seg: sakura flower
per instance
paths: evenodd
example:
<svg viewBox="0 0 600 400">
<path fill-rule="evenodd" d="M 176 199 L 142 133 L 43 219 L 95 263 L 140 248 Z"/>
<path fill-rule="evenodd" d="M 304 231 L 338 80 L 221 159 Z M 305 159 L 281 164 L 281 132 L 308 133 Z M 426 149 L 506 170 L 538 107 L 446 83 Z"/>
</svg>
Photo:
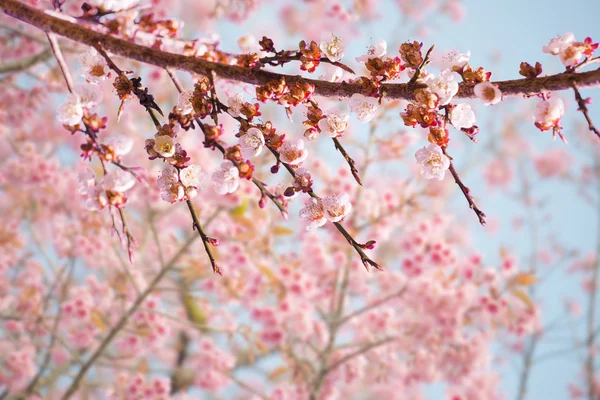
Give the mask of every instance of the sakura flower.
<svg viewBox="0 0 600 400">
<path fill-rule="evenodd" d="M 162 199 L 167 202 L 174 203 L 183 199 L 185 195 L 185 187 L 179 181 L 178 172 L 176 168 L 170 165 L 168 165 L 161 173 L 157 181 L 157 184 L 160 190 L 160 194 Z"/>
<path fill-rule="evenodd" d="M 281 146 L 279 150 L 280 156 L 281 161 L 289 165 L 298 165 L 306 159 L 308 155 L 308 151 L 305 147 L 304 141 L 301 139 L 296 140 L 298 141 L 293 142 L 289 141 L 285 141 Z"/>
<path fill-rule="evenodd" d="M 560 51 L 572 44 L 575 40 L 574 34 L 569 32 L 561 36 L 558 36 L 550 40 L 547 46 L 542 46 L 542 51 L 547 54 L 558 55 Z"/>
<path fill-rule="evenodd" d="M 195 187 L 199 189 L 202 187 L 203 182 L 205 179 L 205 175 L 200 166 L 195 164 L 192 164 L 185 168 L 180 170 L 179 174 L 180 180 L 183 185 L 187 187 Z"/>
<path fill-rule="evenodd" d="M 160 135 L 155 138 L 154 146 L 153 149 L 161 156 L 166 158 L 174 156 L 176 150 L 174 142 L 171 136 L 167 135 Z"/>
<path fill-rule="evenodd" d="M 329 41 L 323 40 L 320 44 L 320 48 L 323 53 L 331 62 L 336 62 L 342 59 L 345 49 L 342 39 L 338 37 L 331 33 L 331 37 Z"/>
<path fill-rule="evenodd" d="M 333 110 L 329 110 L 327 113 L 326 118 L 321 119 L 318 124 L 318 125 L 322 132 L 333 138 L 340 137 L 342 136 L 348 125 L 349 117 L 350 117 L 348 113 L 344 111 Z"/>
<path fill-rule="evenodd" d="M 441 180 L 444 178 L 445 172 L 450 166 L 450 160 L 442 151 L 440 147 L 434 144 L 430 144 L 428 147 L 424 147 L 416 152 L 415 156 L 417 163 L 421 165 L 420 171 L 422 176 L 426 179 L 436 179 Z"/>
<path fill-rule="evenodd" d="M 437 95 L 439 99 L 440 105 L 445 105 L 449 104 L 453 97 L 458 91 L 459 87 L 458 82 L 454 81 L 454 74 L 449 70 L 445 70 L 439 77 L 435 78 L 429 79 L 425 82 L 431 91 Z"/>
<path fill-rule="evenodd" d="M 110 70 L 105 58 L 98 54 L 96 48 L 90 47 L 87 51 L 80 55 L 79 60 L 82 64 L 81 73 L 84 78 L 90 83 L 94 84 L 98 84 L 106 79 Z"/>
<path fill-rule="evenodd" d="M 105 143 L 112 148 L 113 153 L 118 156 L 122 156 L 128 154 L 131 150 L 133 146 L 133 140 L 125 136 L 119 135 L 117 136 L 113 136 L 106 139 Z"/>
<path fill-rule="evenodd" d="M 66 101 L 60 105 L 57 109 L 57 119 L 61 124 L 71 126 L 79 124 L 83 116 L 83 107 L 80 101 L 79 95 L 75 94 L 70 94 Z"/>
<path fill-rule="evenodd" d="M 330 82 L 339 82 L 341 79 L 343 75 L 343 70 L 340 68 L 336 66 L 332 65 L 325 65 L 323 66 L 324 74 L 319 76 L 319 79 L 322 80 Z"/>
<path fill-rule="evenodd" d="M 239 93 L 234 96 L 229 98 L 228 101 L 228 112 L 231 116 L 235 117 L 239 117 L 241 112 L 241 110 L 245 102 L 244 103 L 244 99 L 243 94 Z"/>
<path fill-rule="evenodd" d="M 450 115 L 450 119 L 453 126 L 457 129 L 466 129 L 470 128 L 475 124 L 476 120 L 475 115 L 470 105 L 462 103 L 463 104 L 459 104 L 452 108 Z"/>
<path fill-rule="evenodd" d="M 349 201 L 349 196 L 345 193 L 335 195 L 326 197 L 321 200 L 322 206 L 325 216 L 329 221 L 334 222 L 338 222 L 342 220 L 351 211 L 352 207 L 351 203 Z"/>
<path fill-rule="evenodd" d="M 104 11 L 119 11 L 131 8 L 139 4 L 139 0 L 88 0 L 88 4 L 92 6 L 100 9 Z"/>
<path fill-rule="evenodd" d="M 239 185 L 239 169 L 229 160 L 225 160 L 220 166 L 212 175 L 213 187 L 216 193 L 223 195 L 228 193 L 232 193 L 236 191 Z"/>
<path fill-rule="evenodd" d="M 465 53 L 459 53 L 456 49 L 442 56 L 441 63 L 441 67 L 440 65 L 441 70 L 459 71 L 463 69 L 467 64 L 470 58 L 470 50 Z"/>
<path fill-rule="evenodd" d="M 367 53 L 355 58 L 356 62 L 366 63 L 369 59 L 374 58 L 380 58 L 386 55 L 387 51 L 387 44 L 385 40 L 379 39 L 376 44 L 377 45 L 372 45 L 367 49 Z"/>
<path fill-rule="evenodd" d="M 191 102 L 191 98 L 193 95 L 192 91 L 187 90 L 187 91 L 182 92 L 179 96 L 178 101 L 176 107 L 177 111 L 182 115 L 187 115 L 193 112 L 194 111 L 193 106 Z"/>
<path fill-rule="evenodd" d="M 495 85 L 491 83 L 486 81 L 478 84 L 474 88 L 474 93 L 477 97 L 481 99 L 485 105 L 492 105 L 496 104 L 501 101 L 502 97 L 502 93 L 499 88 Z"/>
<path fill-rule="evenodd" d="M 250 53 L 255 52 L 258 48 L 258 44 L 257 40 L 255 36 L 251 34 L 248 34 L 243 36 L 238 39 L 237 43 L 241 51 L 245 53 Z"/>
<path fill-rule="evenodd" d="M 239 138 L 239 142 L 242 156 L 247 159 L 257 156 L 262 152 L 262 149 L 265 144 L 264 134 L 257 128 L 249 128 L 247 133 L 243 135 Z"/>
<path fill-rule="evenodd" d="M 323 207 L 321 202 L 314 198 L 309 198 L 305 203 L 305 207 L 300 210 L 299 214 L 300 218 L 307 221 L 306 230 L 311 230 L 324 225 L 327 221 Z"/>
<path fill-rule="evenodd" d="M 564 102 L 558 97 L 553 97 L 548 100 L 541 100 L 536 106 L 534 116 L 535 126 L 539 128 L 542 131 L 550 130 L 554 127 L 559 125 L 561 118 L 564 114 Z"/>
<path fill-rule="evenodd" d="M 377 115 L 379 107 L 378 100 L 372 97 L 367 97 L 358 93 L 354 93 L 351 97 L 348 105 L 351 112 L 356 113 L 358 120 L 362 122 L 369 122 Z"/>
<path fill-rule="evenodd" d="M 115 192 L 124 192 L 128 190 L 134 186 L 136 181 L 134 177 L 129 173 L 125 171 L 121 170 L 117 170 L 108 174 L 103 178 L 103 186 L 108 190 Z"/>
<path fill-rule="evenodd" d="M 79 95 L 79 101 L 83 107 L 90 109 L 101 103 L 103 97 L 102 92 L 89 85 L 83 84 L 76 84 L 73 90 L 75 94 Z"/>
<path fill-rule="evenodd" d="M 561 49 L 559 53 L 559 57 L 561 61 L 565 67 L 571 67 L 577 65 L 581 60 L 585 53 L 586 47 L 580 43 L 574 43 Z"/>
</svg>

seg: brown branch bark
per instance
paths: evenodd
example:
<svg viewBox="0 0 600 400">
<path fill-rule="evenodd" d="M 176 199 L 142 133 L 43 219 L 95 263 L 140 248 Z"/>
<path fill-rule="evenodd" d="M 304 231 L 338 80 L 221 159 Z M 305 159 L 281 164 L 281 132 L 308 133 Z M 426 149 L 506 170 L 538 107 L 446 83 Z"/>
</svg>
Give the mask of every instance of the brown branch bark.
<svg viewBox="0 0 600 400">
<path fill-rule="evenodd" d="M 362 92 L 361 85 L 357 83 L 334 83 L 275 73 L 258 69 L 250 69 L 237 66 L 211 62 L 193 57 L 170 53 L 135 44 L 110 35 L 90 30 L 84 26 L 58 18 L 15 0 L 0 0 L 0 9 L 6 14 L 45 31 L 54 33 L 77 42 L 91 46 L 101 45 L 105 49 L 116 55 L 161 67 L 183 70 L 207 76 L 213 71 L 222 79 L 230 80 L 259 85 L 284 77 L 287 82 L 304 81 L 315 85 L 315 94 L 328 97 L 349 97 L 353 94 Z M 494 82 L 503 93 L 504 97 L 522 95 L 532 95 L 543 92 L 571 89 L 574 82 L 579 88 L 600 86 L 600 70 L 581 73 L 571 72 L 530 79 L 522 79 Z M 414 89 L 423 86 L 419 84 L 383 84 L 382 91 L 386 97 L 392 99 L 412 99 Z M 474 98 L 473 85 L 462 83 L 456 98 Z"/>
</svg>

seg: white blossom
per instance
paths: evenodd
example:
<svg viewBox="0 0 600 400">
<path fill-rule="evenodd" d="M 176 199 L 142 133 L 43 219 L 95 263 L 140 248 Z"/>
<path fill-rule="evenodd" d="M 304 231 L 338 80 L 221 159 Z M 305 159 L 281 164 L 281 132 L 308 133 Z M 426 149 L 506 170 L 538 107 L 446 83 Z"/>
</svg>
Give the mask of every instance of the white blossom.
<svg viewBox="0 0 600 400">
<path fill-rule="evenodd" d="M 179 171 L 179 175 L 181 183 L 186 187 L 194 187 L 201 190 L 205 178 L 205 174 L 200 166 L 195 164 L 192 164 Z"/>
<path fill-rule="evenodd" d="M 236 191 L 239 185 L 239 171 L 235 165 L 229 160 L 225 160 L 220 166 L 212 175 L 213 187 L 216 193 L 223 195 L 228 193 L 232 193 Z"/>
<path fill-rule="evenodd" d="M 289 165 L 298 165 L 306 159 L 308 155 L 308 151 L 305 147 L 305 143 L 302 139 L 298 139 L 298 140 L 294 142 L 290 141 L 285 141 L 279 149 L 280 155 L 280 160 L 285 163 Z"/>
<path fill-rule="evenodd" d="M 329 41 L 325 38 L 320 44 L 320 48 L 323 53 L 331 62 L 336 62 L 342 59 L 345 49 L 343 42 L 341 38 L 331 34 Z"/>
<path fill-rule="evenodd" d="M 161 136 L 156 136 L 154 146 L 154 150 L 161 156 L 166 158 L 171 157 L 175 154 L 176 150 L 174 140 L 168 135 L 159 135 Z"/>
<path fill-rule="evenodd" d="M 264 145 L 265 145 L 265 141 L 263 133 L 257 128 L 252 128 L 248 129 L 247 133 L 243 135 L 239 138 L 239 143 L 241 151 L 242 156 L 247 159 L 257 156 L 261 153 Z"/>
<path fill-rule="evenodd" d="M 427 147 L 424 147 L 416 152 L 415 156 L 417 163 L 421 165 L 420 171 L 422 176 L 426 179 L 436 179 L 441 180 L 444 178 L 445 172 L 450 166 L 450 160 L 442 151 L 440 147 L 435 144 L 431 144 Z"/>
<path fill-rule="evenodd" d="M 333 138 L 340 137 L 342 136 L 348 125 L 348 122 L 350 117 L 348 113 L 344 111 L 332 109 L 327 112 L 326 117 L 321 119 L 318 124 L 318 125 L 322 132 Z"/>
<path fill-rule="evenodd" d="M 441 105 L 445 105 L 449 104 L 453 97 L 458 91 L 459 87 L 458 83 L 454 79 L 454 73 L 449 70 L 444 70 L 439 77 L 426 80 L 425 82 L 431 91 L 437 95 L 439 99 Z"/>
<path fill-rule="evenodd" d="M 117 156 L 121 156 L 125 155 L 129 153 L 133 147 L 133 140 L 129 137 L 121 135 L 117 135 L 106 138 L 105 144 L 112 147 L 113 151 Z"/>
<path fill-rule="evenodd" d="M 157 184 L 160 190 L 161 199 L 170 203 L 174 203 L 183 199 L 185 195 L 185 188 L 179 181 L 178 172 L 176 168 L 169 164 L 161 173 L 157 181 Z"/>
<path fill-rule="evenodd" d="M 325 216 L 329 221 L 334 222 L 338 222 L 342 220 L 351 211 L 352 207 L 351 203 L 349 201 L 349 196 L 345 193 L 337 194 L 332 196 L 328 196 L 321 199 L 323 211 Z"/>
<path fill-rule="evenodd" d="M 474 88 L 474 93 L 477 97 L 481 99 L 485 105 L 492 105 L 496 104 L 501 101 L 502 97 L 502 93 L 499 88 L 495 85 L 491 83 L 486 81 L 478 84 Z"/>
<path fill-rule="evenodd" d="M 319 76 L 319 79 L 322 80 L 330 82 L 339 82 L 343 76 L 343 72 L 342 68 L 333 65 L 325 64 L 323 67 L 324 74 Z"/>
<path fill-rule="evenodd" d="M 131 8 L 139 4 L 139 0 L 88 0 L 87 3 L 92 6 L 100 9 L 106 11 L 119 11 Z"/>
<path fill-rule="evenodd" d="M 61 124 L 70 126 L 77 125 L 80 123 L 83 116 L 83 107 L 80 101 L 79 95 L 75 94 L 70 94 L 65 102 L 62 103 L 57 109 L 57 119 Z"/>
<path fill-rule="evenodd" d="M 239 117 L 243 106 L 245 103 L 244 99 L 243 94 L 239 93 L 229 98 L 227 106 L 228 106 L 228 112 L 231 116 L 235 117 Z"/>
<path fill-rule="evenodd" d="M 73 89 L 73 92 L 79 96 L 79 101 L 82 106 L 89 109 L 93 108 L 102 102 L 103 96 L 102 92 L 95 87 L 85 84 L 76 84 Z"/>
<path fill-rule="evenodd" d="M 103 186 L 108 190 L 116 192 L 124 192 L 128 190 L 134 186 L 136 182 L 135 178 L 129 173 L 125 171 L 119 169 L 106 175 L 103 179 Z"/>
<path fill-rule="evenodd" d="M 534 115 L 534 119 L 536 126 L 543 131 L 550 129 L 560 123 L 560 120 L 564 114 L 564 102 L 558 97 L 553 97 L 548 100 L 541 100 L 536 106 Z"/>
<path fill-rule="evenodd" d="M 450 119 L 453 126 L 457 129 L 466 129 L 470 128 L 475 124 L 476 120 L 475 115 L 470 105 L 468 104 L 461 103 L 452 108 L 450 115 Z"/>
<path fill-rule="evenodd" d="M 251 34 L 248 34 L 243 36 L 238 39 L 237 43 L 241 51 L 245 53 L 252 53 L 257 51 L 258 49 L 258 42 L 255 36 Z"/>
<path fill-rule="evenodd" d="M 299 215 L 301 219 L 307 221 L 306 230 L 311 230 L 324 225 L 327 221 L 323 207 L 321 202 L 313 197 L 307 199 L 305 203 L 305 207 L 299 211 Z"/>
<path fill-rule="evenodd" d="M 356 62 L 366 63 L 369 59 L 374 58 L 380 58 L 386 55 L 387 51 L 387 44 L 385 40 L 379 39 L 375 45 L 371 45 L 367 50 L 367 53 L 355 58 Z"/>
<path fill-rule="evenodd" d="M 377 115 L 379 108 L 378 99 L 371 97 L 367 97 L 358 93 L 354 93 L 351 97 L 348 104 L 350 111 L 356 114 L 359 121 L 364 122 L 369 122 Z"/>
<path fill-rule="evenodd" d="M 561 61 L 565 67 L 571 67 L 577 65 L 581 60 L 584 54 L 585 47 L 579 44 L 575 43 L 563 48 L 559 53 L 559 57 Z"/>
<path fill-rule="evenodd" d="M 547 46 L 542 46 L 542 51 L 547 54 L 557 55 L 565 48 L 571 45 L 575 40 L 574 34 L 569 32 L 561 36 L 560 35 L 550 40 Z"/>
<path fill-rule="evenodd" d="M 182 115 L 186 115 L 190 114 L 194 111 L 193 106 L 190 100 L 193 95 L 193 91 L 187 90 L 180 93 L 176 107 L 177 111 Z"/>
<path fill-rule="evenodd" d="M 105 59 L 99 54 L 95 48 L 91 47 L 79 56 L 79 60 L 82 64 L 81 73 L 84 78 L 90 83 L 94 84 L 98 84 L 106 79 L 110 69 Z"/>
<path fill-rule="evenodd" d="M 461 71 L 467 64 L 470 58 L 470 50 L 463 54 L 457 51 L 458 50 L 454 50 L 441 57 L 441 63 L 440 70 Z"/>
</svg>

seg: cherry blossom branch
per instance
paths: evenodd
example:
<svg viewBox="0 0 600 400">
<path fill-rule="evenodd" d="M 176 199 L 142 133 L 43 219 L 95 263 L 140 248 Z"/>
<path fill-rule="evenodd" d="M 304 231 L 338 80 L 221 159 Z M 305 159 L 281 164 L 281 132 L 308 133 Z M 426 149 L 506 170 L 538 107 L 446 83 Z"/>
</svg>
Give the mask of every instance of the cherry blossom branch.
<svg viewBox="0 0 600 400">
<path fill-rule="evenodd" d="M 409 81 L 408 85 L 414 85 L 419 78 L 422 70 L 429 62 L 429 59 L 431 54 L 435 47 L 435 45 L 432 45 L 428 50 L 425 55 L 422 62 L 415 71 L 412 77 Z"/>
<path fill-rule="evenodd" d="M 74 88 L 72 77 L 69 70 L 61 50 L 59 46 L 55 35 L 51 33 L 47 33 L 47 37 L 50 44 L 50 47 L 59 66 L 69 91 L 69 92 L 73 93 L 73 86 Z"/>
<path fill-rule="evenodd" d="M 362 92 L 361 82 L 351 83 L 343 82 L 335 83 L 281 74 L 258 69 L 252 69 L 231 65 L 212 62 L 193 57 L 170 53 L 140 45 L 100 32 L 95 31 L 75 23 L 56 17 L 15 0 L 3 0 L 0 4 L 0 8 L 4 13 L 41 29 L 70 39 L 91 46 L 101 43 L 104 49 L 116 55 L 165 68 L 169 67 L 208 76 L 213 71 L 222 79 L 244 82 L 255 85 L 260 85 L 285 77 L 286 83 L 305 82 L 315 85 L 315 94 L 328 97 L 349 97 L 353 94 Z M 600 69 L 588 72 L 580 73 L 570 72 L 529 79 L 522 79 L 492 82 L 502 91 L 504 97 L 513 96 L 533 95 L 545 92 L 571 89 L 573 81 L 581 88 L 600 86 Z M 385 97 L 391 99 L 413 99 L 415 89 L 427 85 L 414 83 L 416 84 L 382 84 L 381 91 Z M 453 98 L 474 98 L 474 84 L 460 83 L 458 92 Z"/>
<path fill-rule="evenodd" d="M 402 296 L 407 289 L 406 285 L 399 290 L 372 302 L 342 317 L 338 322 L 338 327 L 344 324 L 353 318 L 379 306 L 389 301 Z"/>
<path fill-rule="evenodd" d="M 88 360 L 83 364 L 70 384 L 62 398 L 63 400 L 67 400 L 73 396 L 77 390 L 82 380 L 88 371 L 102 354 L 115 337 L 125 326 L 129 319 L 152 292 L 165 275 L 172 269 L 187 249 L 191 246 L 198 236 L 194 235 L 188 238 L 179 250 L 166 265 L 164 265 L 141 295 L 139 296 L 111 330 Z"/>
<path fill-rule="evenodd" d="M 217 274 L 222 275 L 222 273 L 215 260 L 209 245 L 218 246 L 219 243 L 216 239 L 208 237 L 205 233 L 200 223 L 195 210 L 191 201 L 192 200 L 187 200 L 186 203 L 192 217 L 194 227 L 198 232 L 203 242 L 204 247 L 207 254 L 209 258 L 213 272 Z"/>
<path fill-rule="evenodd" d="M 281 66 L 288 62 L 295 61 L 300 61 L 301 53 L 297 52 L 296 54 L 286 55 L 267 56 L 259 59 L 259 62 L 263 65 Z M 356 74 L 351 68 L 344 64 L 340 62 L 333 62 L 325 57 L 321 57 L 319 60 L 320 63 L 327 63 L 334 66 L 338 67 L 349 73 Z"/>
<path fill-rule="evenodd" d="M 20 59 L 11 63 L 7 63 L 0 66 L 0 74 L 10 73 L 14 72 L 18 72 L 29 69 L 39 63 L 47 60 L 53 56 L 52 48 L 48 48 L 32 56 Z"/>
<path fill-rule="evenodd" d="M 600 139 L 600 129 L 596 128 L 589 114 L 589 109 L 588 111 L 587 104 L 590 99 L 584 99 L 578 89 L 577 85 L 573 82 L 572 86 L 578 106 L 578 110 L 583 114 L 588 124 L 589 130 L 595 134 Z"/>
<path fill-rule="evenodd" d="M 485 219 L 486 217 L 485 213 L 480 210 L 476 204 L 473 197 L 470 193 L 470 189 L 463 183 L 458 173 L 455 168 L 451 157 L 447 154 L 445 146 L 441 148 L 443 152 L 449 159 L 449 169 L 456 183 L 462 191 L 464 196 L 468 202 L 470 208 L 473 209 L 478 218 L 481 225 L 485 225 L 486 223 Z"/>
<path fill-rule="evenodd" d="M 253 177 L 252 180 L 253 184 L 260 190 L 262 195 L 270 199 L 278 208 L 286 220 L 288 219 L 287 214 L 287 207 L 283 204 L 266 188 L 264 183 L 257 179 Z M 181 84 L 176 76 L 170 69 L 166 68 L 165 70 L 171 79 L 179 93 L 183 93 L 183 88 Z M 205 133 L 204 125 L 199 118 L 196 117 L 195 120 L 199 126 L 201 130 Z M 223 154 L 225 154 L 225 149 L 219 143 L 215 143 L 215 147 Z M 225 106 L 222 103 L 218 102 L 219 107 Z"/>
</svg>

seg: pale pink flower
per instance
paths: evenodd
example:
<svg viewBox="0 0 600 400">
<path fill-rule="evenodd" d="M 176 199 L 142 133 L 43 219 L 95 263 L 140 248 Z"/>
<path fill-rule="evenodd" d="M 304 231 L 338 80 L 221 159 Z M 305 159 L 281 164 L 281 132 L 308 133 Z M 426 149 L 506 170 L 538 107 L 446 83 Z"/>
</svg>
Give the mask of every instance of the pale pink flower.
<svg viewBox="0 0 600 400">
<path fill-rule="evenodd" d="M 129 137 L 121 135 L 115 135 L 106 139 L 105 144 L 111 147 L 115 155 L 119 156 L 123 156 L 127 154 L 132 150 L 133 146 L 133 140 Z"/>
<path fill-rule="evenodd" d="M 110 70 L 110 69 L 106 61 L 98 52 L 95 48 L 91 47 L 79 56 L 79 60 L 82 64 L 81 71 L 82 76 L 86 79 L 87 82 L 94 84 L 100 83 L 106 79 Z"/>
<path fill-rule="evenodd" d="M 491 83 L 486 81 L 478 84 L 474 88 L 474 94 L 483 101 L 484 105 L 492 105 L 496 104 L 501 101 L 502 97 L 502 93 L 499 88 L 495 85 Z"/>
<path fill-rule="evenodd" d="M 379 106 L 378 99 L 371 97 L 367 97 L 358 93 L 354 93 L 351 97 L 348 104 L 350 111 L 357 115 L 357 119 L 362 122 L 369 122 L 378 114 Z"/>
<path fill-rule="evenodd" d="M 290 141 L 285 141 L 281 146 L 279 150 L 280 154 L 280 160 L 285 163 L 289 165 L 298 165 L 306 159 L 308 155 L 308 151 L 305 147 L 304 139 L 299 139 L 294 142 Z"/>
<path fill-rule="evenodd" d="M 193 92 L 189 90 L 180 93 L 176 107 L 177 111 L 182 115 L 187 115 L 192 113 L 193 111 L 193 107 L 190 100 L 193 95 Z"/>
<path fill-rule="evenodd" d="M 380 58 L 386 55 L 387 51 L 387 44 L 385 40 L 379 39 L 375 45 L 372 45 L 367 48 L 367 53 L 355 58 L 356 62 L 366 63 L 369 59 L 374 58 Z"/>
<path fill-rule="evenodd" d="M 186 188 L 193 187 L 198 190 L 202 188 L 203 183 L 206 177 L 200 166 L 195 164 L 192 164 L 184 168 L 179 171 L 179 177 L 181 182 Z"/>
<path fill-rule="evenodd" d="M 565 48 L 571 45 L 575 40 L 574 34 L 569 32 L 561 36 L 560 35 L 554 38 L 549 41 L 548 45 L 542 47 L 542 51 L 547 54 L 557 55 Z"/>
<path fill-rule="evenodd" d="M 106 11 L 119 11 L 131 8 L 139 4 L 141 2 L 138 0 L 88 0 L 87 3 L 92 6 L 100 9 Z"/>
<path fill-rule="evenodd" d="M 345 52 L 345 48 L 343 42 L 341 38 L 332 34 L 328 41 L 326 36 L 320 43 L 320 48 L 323 54 L 332 62 L 336 62 L 341 60 Z"/>
<path fill-rule="evenodd" d="M 453 97 L 458 91 L 459 87 L 458 83 L 454 79 L 454 73 L 449 70 L 444 70 L 438 78 L 432 78 L 425 81 L 430 90 L 438 96 L 441 105 L 445 105 L 449 104 Z"/>
<path fill-rule="evenodd" d="M 332 65 L 328 64 L 324 64 L 322 69 L 324 73 L 318 77 L 320 78 L 318 79 L 330 82 L 339 82 L 343 76 L 343 72 L 342 68 Z"/>
<path fill-rule="evenodd" d="M 235 165 L 229 160 L 225 160 L 220 166 L 212 175 L 213 187 L 216 193 L 223 195 L 228 193 L 232 193 L 236 191 L 239 185 L 239 171 Z"/>
<path fill-rule="evenodd" d="M 258 46 L 258 42 L 255 36 L 251 34 L 246 34 L 238 39 L 237 42 L 238 46 L 242 52 L 247 53 L 253 53 L 258 51 L 259 50 Z"/>
<path fill-rule="evenodd" d="M 488 184 L 492 186 L 505 187 L 509 184 L 513 177 L 513 172 L 510 167 L 510 166 L 505 160 L 501 159 L 495 159 L 488 165 L 484 172 L 484 175 Z"/>
<path fill-rule="evenodd" d="M 463 53 L 458 52 L 458 50 L 454 50 L 442 56 L 440 70 L 460 71 L 468 64 L 470 57 L 470 51 Z"/>
<path fill-rule="evenodd" d="M 350 117 L 348 113 L 340 110 L 332 109 L 327 112 L 326 116 L 319 121 L 318 125 L 322 132 L 333 138 L 340 137 L 342 136 L 348 125 L 348 122 Z"/>
<path fill-rule="evenodd" d="M 79 101 L 82 106 L 86 108 L 91 109 L 100 104 L 103 98 L 102 92 L 94 86 L 85 84 L 76 84 L 73 89 L 74 93 L 79 96 Z"/>
<path fill-rule="evenodd" d="M 171 165 L 168 165 L 161 173 L 157 181 L 157 184 L 160 190 L 160 195 L 163 200 L 168 202 L 173 203 L 180 201 L 184 198 L 185 194 L 185 187 L 179 182 L 179 178 L 177 169 Z"/>
<path fill-rule="evenodd" d="M 475 115 L 470 105 L 463 103 L 461 103 L 452 108 L 450 115 L 450 119 L 452 124 L 456 129 L 471 128 L 475 124 L 476 120 Z"/>
<path fill-rule="evenodd" d="M 241 110 L 245 102 L 244 99 L 243 94 L 239 93 L 234 96 L 230 97 L 228 100 L 228 112 L 231 116 L 235 117 L 239 117 L 241 112 Z"/>
<path fill-rule="evenodd" d="M 416 152 L 415 156 L 417 163 L 421 165 L 420 171 L 422 176 L 426 179 L 436 179 L 441 180 L 444 178 L 445 172 L 449 167 L 450 161 L 448 157 L 444 155 L 441 148 L 435 144 L 431 144 L 427 147 L 424 147 Z"/>
<path fill-rule="evenodd" d="M 83 107 L 80 101 L 80 97 L 76 94 L 70 94 L 65 102 L 62 103 L 57 109 L 57 119 L 60 124 L 70 126 L 77 125 L 80 123 L 83 116 Z"/>
<path fill-rule="evenodd" d="M 305 203 L 305 207 L 300 210 L 299 214 L 300 218 L 307 221 L 306 230 L 311 230 L 324 225 L 327 221 L 323 207 L 321 202 L 314 198 L 309 198 Z"/>
<path fill-rule="evenodd" d="M 564 113 L 564 102 L 558 97 L 553 97 L 548 100 L 541 100 L 536 106 L 534 117 L 535 124 L 540 130 L 545 131 L 560 125 L 560 121 Z"/>
<path fill-rule="evenodd" d="M 124 192 L 130 189 L 135 185 L 136 181 L 132 174 L 123 170 L 119 169 L 111 172 L 104 176 L 103 181 L 103 185 L 106 189 L 115 192 Z"/>
<path fill-rule="evenodd" d="M 325 217 L 332 222 L 339 222 L 351 211 L 352 207 L 351 203 L 349 201 L 349 197 L 347 193 L 342 193 L 336 195 L 328 196 L 321 199 L 321 202 Z"/>
<path fill-rule="evenodd" d="M 239 141 L 242 156 L 247 159 L 257 156 L 261 153 L 263 148 L 265 144 L 265 140 L 262 131 L 257 128 L 249 128 L 245 135 L 240 136 Z"/>
<path fill-rule="evenodd" d="M 156 136 L 154 145 L 153 149 L 161 156 L 166 158 L 171 157 L 175 154 L 176 150 L 175 144 L 171 136 L 167 135 L 160 135 Z"/>
<path fill-rule="evenodd" d="M 566 175 L 573 161 L 573 159 L 569 152 L 563 149 L 553 149 L 548 151 L 547 151 L 540 155 L 534 157 L 534 166 L 541 178 L 548 178 L 562 176 Z"/>
<path fill-rule="evenodd" d="M 565 67 L 572 67 L 579 64 L 584 54 L 585 47 L 581 45 L 575 44 L 566 47 L 561 50 L 559 54 L 559 58 Z"/>
</svg>

